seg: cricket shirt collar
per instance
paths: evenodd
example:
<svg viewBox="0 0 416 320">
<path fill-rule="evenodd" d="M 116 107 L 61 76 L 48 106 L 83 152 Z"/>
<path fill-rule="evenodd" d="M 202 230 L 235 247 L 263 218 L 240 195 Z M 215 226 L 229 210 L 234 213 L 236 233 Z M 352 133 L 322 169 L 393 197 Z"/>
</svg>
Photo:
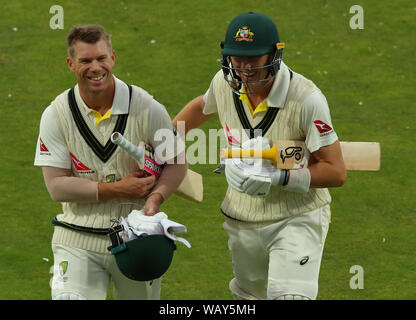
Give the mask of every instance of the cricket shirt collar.
<svg viewBox="0 0 416 320">
<path fill-rule="evenodd" d="M 290 73 L 288 68 L 282 60 L 280 65 L 280 69 L 277 74 L 276 78 L 273 84 L 270 92 L 268 96 L 268 107 L 283 108 L 285 103 L 289 87 L 290 81 Z"/>
<path fill-rule="evenodd" d="M 113 101 L 112 106 L 109 110 L 111 110 L 111 115 L 128 114 L 129 110 L 129 89 L 127 84 L 117 78 L 113 75 L 115 82 L 115 92 Z M 92 112 L 93 110 L 86 105 L 81 96 L 79 92 L 79 87 L 76 83 L 74 90 L 76 101 L 79 106 L 82 107 L 87 114 Z"/>
</svg>

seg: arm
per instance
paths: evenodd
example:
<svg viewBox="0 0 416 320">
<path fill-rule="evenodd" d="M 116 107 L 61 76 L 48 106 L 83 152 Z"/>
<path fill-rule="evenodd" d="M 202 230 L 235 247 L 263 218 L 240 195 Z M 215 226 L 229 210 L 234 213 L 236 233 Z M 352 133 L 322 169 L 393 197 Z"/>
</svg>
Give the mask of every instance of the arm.
<svg viewBox="0 0 416 320">
<path fill-rule="evenodd" d="M 311 176 L 311 181 L 310 186 L 315 188 L 332 187 L 339 187 L 343 185 L 348 177 L 343 159 L 339 141 L 338 140 L 331 145 L 322 147 L 318 150 L 312 153 L 309 162 L 309 169 Z"/>
<path fill-rule="evenodd" d="M 177 114 L 173 120 L 173 125 L 178 129 L 178 121 L 185 121 L 185 133 L 192 129 L 199 127 L 203 123 L 214 116 L 216 114 L 214 113 L 206 115 L 203 112 L 205 105 L 205 103 L 202 95 L 192 100 Z"/>
<path fill-rule="evenodd" d="M 156 181 L 155 176 L 144 177 L 145 173 L 140 171 L 132 173 L 118 181 L 111 183 L 96 182 L 83 178 L 71 176 L 71 170 L 53 167 L 43 166 L 42 170 L 46 186 L 51 197 L 54 201 L 63 202 L 94 202 L 118 198 L 140 199 L 148 195 L 152 189 Z"/>
<path fill-rule="evenodd" d="M 177 163 L 177 160 L 180 156 L 174 158 L 174 162 L 165 164 L 161 176 L 160 176 L 156 185 L 152 191 L 147 199 L 145 204 L 143 210 L 146 215 L 153 215 L 159 212 L 161 204 L 174 192 L 175 192 L 181 183 L 185 176 L 188 168 L 187 161 L 183 164 Z"/>
<path fill-rule="evenodd" d="M 338 187 L 343 185 L 347 177 L 345 165 L 343 159 L 339 141 L 332 124 L 329 108 L 325 96 L 319 91 L 314 91 L 305 101 L 301 113 L 301 128 L 306 134 L 306 145 L 311 152 L 308 167 L 303 169 L 289 171 L 289 178 L 286 189 L 290 191 L 293 190 L 301 192 L 306 192 L 311 187 L 315 188 Z"/>
</svg>

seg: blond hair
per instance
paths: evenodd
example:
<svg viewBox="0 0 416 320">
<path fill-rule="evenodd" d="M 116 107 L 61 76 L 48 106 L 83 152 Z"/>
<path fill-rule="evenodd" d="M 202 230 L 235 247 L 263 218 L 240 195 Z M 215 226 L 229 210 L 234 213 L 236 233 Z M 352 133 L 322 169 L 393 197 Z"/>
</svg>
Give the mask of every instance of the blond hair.
<svg viewBox="0 0 416 320">
<path fill-rule="evenodd" d="M 101 25 L 93 24 L 89 24 L 85 25 L 76 25 L 72 27 L 67 37 L 67 48 L 68 56 L 72 58 L 74 55 L 74 44 L 78 41 L 80 41 L 88 43 L 93 44 L 101 40 L 105 40 L 107 44 L 110 51 L 112 50 L 112 47 L 110 35 L 106 33 L 105 29 Z"/>
</svg>

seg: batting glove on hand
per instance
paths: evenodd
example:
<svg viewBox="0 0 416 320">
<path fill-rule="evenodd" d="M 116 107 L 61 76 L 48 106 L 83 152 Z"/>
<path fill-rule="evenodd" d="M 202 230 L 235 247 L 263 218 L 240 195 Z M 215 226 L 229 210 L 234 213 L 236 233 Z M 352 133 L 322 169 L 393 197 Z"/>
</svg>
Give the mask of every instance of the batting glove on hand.
<svg viewBox="0 0 416 320">
<path fill-rule="evenodd" d="M 270 161 L 261 159 L 245 158 L 247 159 L 226 159 L 225 164 L 225 171 L 228 184 L 237 191 L 249 194 L 249 195 L 264 196 L 269 193 L 271 185 L 282 185 L 286 182 L 287 170 L 276 170 L 273 166 Z M 242 144 L 242 149 L 252 149 L 257 150 L 270 148 L 270 144 L 268 139 L 263 137 L 256 137 L 258 138 L 251 139 Z"/>
<path fill-rule="evenodd" d="M 246 164 L 239 159 L 226 159 L 225 164 L 225 172 L 227 181 L 230 186 L 237 191 L 251 195 L 260 196 L 264 196 L 269 193 L 271 185 L 283 185 L 286 179 L 287 171 L 285 170 L 274 169 L 273 167 L 254 167 Z"/>
</svg>

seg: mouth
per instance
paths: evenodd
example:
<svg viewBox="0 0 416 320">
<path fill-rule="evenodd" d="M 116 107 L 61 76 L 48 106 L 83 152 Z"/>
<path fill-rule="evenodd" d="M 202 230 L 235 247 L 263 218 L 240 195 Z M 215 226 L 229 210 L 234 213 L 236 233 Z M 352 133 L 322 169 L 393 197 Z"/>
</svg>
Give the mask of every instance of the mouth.
<svg viewBox="0 0 416 320">
<path fill-rule="evenodd" d="M 255 72 L 251 72 L 249 73 L 242 73 L 241 75 L 244 80 L 248 81 L 252 81 L 257 79 L 256 73 Z"/>
<path fill-rule="evenodd" d="M 94 77 L 88 76 L 87 75 L 87 79 L 91 80 L 89 81 L 97 82 L 101 81 L 104 77 L 106 75 L 102 74 L 104 75 L 96 76 L 92 76 Z"/>
</svg>

